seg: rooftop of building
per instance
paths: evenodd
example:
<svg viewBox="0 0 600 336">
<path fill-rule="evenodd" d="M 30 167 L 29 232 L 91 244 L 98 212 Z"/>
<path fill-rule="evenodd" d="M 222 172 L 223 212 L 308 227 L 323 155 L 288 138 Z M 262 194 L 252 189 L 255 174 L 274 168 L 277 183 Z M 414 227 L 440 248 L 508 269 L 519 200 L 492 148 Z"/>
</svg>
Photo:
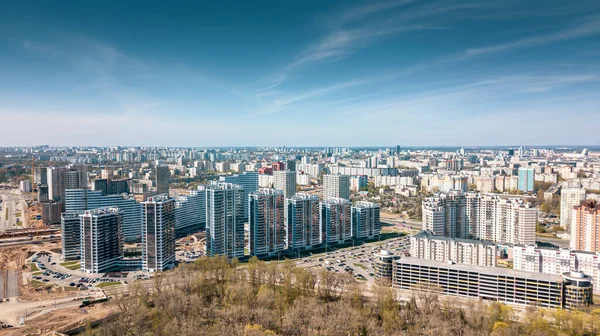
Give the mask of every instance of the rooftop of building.
<svg viewBox="0 0 600 336">
<path fill-rule="evenodd" d="M 278 190 L 273 188 L 259 188 L 258 190 L 253 193 L 249 194 L 252 195 L 284 195 L 284 193 L 282 190 Z"/>
<path fill-rule="evenodd" d="M 331 197 L 322 201 L 323 204 L 351 204 L 351 202 L 347 199 L 336 197 Z"/>
<path fill-rule="evenodd" d="M 491 241 L 474 239 L 458 238 L 451 237 L 439 235 L 434 235 L 432 231 L 427 230 L 423 230 L 413 236 L 414 238 L 423 239 L 441 240 L 446 241 L 452 241 L 466 243 L 474 244 L 491 245 L 497 245 Z"/>
<path fill-rule="evenodd" d="M 308 200 L 306 199 L 313 200 L 319 200 L 319 198 L 317 195 L 306 193 L 297 193 L 290 197 L 293 200 Z"/>
<path fill-rule="evenodd" d="M 148 199 L 144 202 L 142 203 L 155 203 L 164 202 L 170 199 L 168 194 L 166 193 L 162 193 L 157 195 L 156 195 L 146 198 Z"/>
<path fill-rule="evenodd" d="M 83 216 L 95 216 L 113 214 L 117 214 L 121 212 L 117 207 L 106 207 L 104 208 L 100 208 L 88 210 L 85 210 L 82 215 Z"/>
<path fill-rule="evenodd" d="M 562 282 L 562 279 L 560 275 L 553 275 L 540 273 L 528 272 L 496 267 L 489 267 L 461 264 L 456 264 L 448 262 L 443 262 L 417 258 L 411 257 L 404 257 L 395 260 L 395 263 L 404 264 L 418 265 L 448 269 L 452 269 L 470 272 L 475 272 L 483 274 L 494 275 L 523 278 L 540 281 L 558 282 Z"/>
<path fill-rule="evenodd" d="M 207 190 L 219 190 L 238 189 L 243 189 L 243 187 L 239 185 L 231 183 L 213 181 L 208 185 L 204 188 Z"/>
<path fill-rule="evenodd" d="M 358 208 L 379 208 L 379 205 L 375 203 L 366 201 L 357 201 L 353 206 L 353 207 Z"/>
</svg>

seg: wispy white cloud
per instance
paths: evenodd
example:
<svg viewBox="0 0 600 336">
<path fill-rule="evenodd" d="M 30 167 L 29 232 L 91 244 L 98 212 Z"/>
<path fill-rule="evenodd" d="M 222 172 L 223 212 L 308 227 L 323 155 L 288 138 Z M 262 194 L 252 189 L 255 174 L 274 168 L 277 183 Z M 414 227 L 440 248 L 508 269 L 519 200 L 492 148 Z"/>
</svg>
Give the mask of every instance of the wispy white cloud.
<svg viewBox="0 0 600 336">
<path fill-rule="evenodd" d="M 460 85 L 422 92 L 418 94 L 398 96 L 364 104 L 347 106 L 342 106 L 340 115 L 347 116 L 361 116 L 371 118 L 396 119 L 404 117 L 408 114 L 421 113 L 428 113 L 439 117 L 444 111 L 466 109 L 467 106 L 493 106 L 495 102 L 504 102 L 508 98 L 528 94 L 530 99 L 535 99 L 531 94 L 540 93 L 546 93 L 559 88 L 567 87 L 571 85 L 580 85 L 600 82 L 600 74 L 570 74 L 566 75 L 543 76 L 537 75 L 515 75 L 484 79 Z"/>
<path fill-rule="evenodd" d="M 600 33 L 600 16 L 592 16 L 594 17 L 587 18 L 579 24 L 571 28 L 548 34 L 529 37 L 518 40 L 490 46 L 470 49 L 465 51 L 463 57 L 465 58 L 482 55 L 508 51 L 516 49 L 527 48 L 568 40 L 582 38 Z"/>
<path fill-rule="evenodd" d="M 329 31 L 317 42 L 309 46 L 307 51 L 301 53 L 295 60 L 279 69 L 275 74 L 268 77 L 275 82 L 281 82 L 289 79 L 289 74 L 301 68 L 320 62 L 344 57 L 372 44 L 382 37 L 413 31 L 433 30 L 446 29 L 446 25 L 439 22 L 428 22 L 429 18 L 446 13 L 474 9 L 489 8 L 490 4 L 483 4 L 468 2 L 442 1 L 421 5 L 421 1 L 413 0 L 406 0 L 402 1 L 390 1 L 370 3 L 366 5 L 352 8 L 341 12 L 332 17 Z M 375 14 L 384 14 L 375 20 L 368 19 Z"/>
</svg>

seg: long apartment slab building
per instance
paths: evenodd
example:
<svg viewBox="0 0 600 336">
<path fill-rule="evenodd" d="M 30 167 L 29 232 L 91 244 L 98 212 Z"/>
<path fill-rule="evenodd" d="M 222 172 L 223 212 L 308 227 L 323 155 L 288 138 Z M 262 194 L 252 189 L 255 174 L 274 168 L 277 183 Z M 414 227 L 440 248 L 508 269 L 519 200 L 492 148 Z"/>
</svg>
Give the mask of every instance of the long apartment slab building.
<svg viewBox="0 0 600 336">
<path fill-rule="evenodd" d="M 513 269 L 523 271 L 557 275 L 563 274 L 571 271 L 584 273 L 592 278 L 593 286 L 596 291 L 600 292 L 600 252 L 595 253 L 591 252 L 574 250 L 563 248 L 552 248 L 540 247 L 533 245 L 516 245 L 512 247 Z"/>
<path fill-rule="evenodd" d="M 428 231 L 422 231 L 410 238 L 410 255 L 416 258 L 444 262 L 453 262 L 459 264 L 463 264 L 490 267 L 495 267 L 497 264 L 496 259 L 498 252 L 498 248 L 496 244 L 488 241 L 448 237 L 444 236 L 437 236 Z"/>
<path fill-rule="evenodd" d="M 388 258 L 392 265 L 392 278 L 388 280 L 392 287 L 403 290 L 433 291 L 444 295 L 475 298 L 483 300 L 496 301 L 519 305 L 531 305 L 540 307 L 572 309 L 592 304 L 592 295 L 591 278 L 581 273 L 571 272 L 560 275 L 553 275 L 516 271 L 502 268 L 455 264 L 444 262 L 414 258 Z M 385 279 L 378 279 L 383 283 Z"/>
</svg>

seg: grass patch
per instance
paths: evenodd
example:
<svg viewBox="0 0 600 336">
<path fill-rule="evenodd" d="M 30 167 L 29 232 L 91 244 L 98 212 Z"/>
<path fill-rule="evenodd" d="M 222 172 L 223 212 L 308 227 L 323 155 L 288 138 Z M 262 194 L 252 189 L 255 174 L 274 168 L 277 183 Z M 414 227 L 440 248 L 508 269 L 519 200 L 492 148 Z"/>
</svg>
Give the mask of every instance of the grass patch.
<svg viewBox="0 0 600 336">
<path fill-rule="evenodd" d="M 60 265 L 70 270 L 77 270 L 81 268 L 80 262 L 79 261 L 75 261 L 73 262 L 69 262 L 61 263 Z"/>
<path fill-rule="evenodd" d="M 41 271 L 40 270 L 37 266 L 36 263 L 30 263 L 30 270 L 33 272 Z"/>
<path fill-rule="evenodd" d="M 21 217 L 22 215 L 22 213 L 20 212 L 16 212 L 15 215 L 15 217 Z"/>
<path fill-rule="evenodd" d="M 119 285 L 122 283 L 120 282 L 103 282 L 101 283 L 96 285 L 96 287 L 100 288 L 104 288 L 106 287 Z"/>
<path fill-rule="evenodd" d="M 354 266 L 362 268 L 363 270 L 367 270 L 365 266 L 363 264 L 359 263 L 353 263 Z"/>
<path fill-rule="evenodd" d="M 41 281 L 33 280 L 31 280 L 29 284 L 34 287 L 39 287 L 47 285 L 48 284 Z"/>
<path fill-rule="evenodd" d="M 35 272 L 31 274 L 34 276 L 38 276 L 43 274 L 45 272 L 40 271 L 39 272 Z"/>
</svg>

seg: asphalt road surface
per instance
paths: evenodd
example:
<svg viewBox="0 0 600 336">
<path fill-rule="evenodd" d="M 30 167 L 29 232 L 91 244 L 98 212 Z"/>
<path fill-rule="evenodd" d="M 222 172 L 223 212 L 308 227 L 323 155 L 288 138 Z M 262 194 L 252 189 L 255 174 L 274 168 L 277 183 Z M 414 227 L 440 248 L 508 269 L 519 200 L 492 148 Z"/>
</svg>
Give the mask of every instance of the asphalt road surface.
<svg viewBox="0 0 600 336">
<path fill-rule="evenodd" d="M 4 270 L 0 272 L 0 300 L 7 298 L 13 298 L 19 296 L 19 289 L 18 278 L 19 274 L 17 270 Z"/>
</svg>

